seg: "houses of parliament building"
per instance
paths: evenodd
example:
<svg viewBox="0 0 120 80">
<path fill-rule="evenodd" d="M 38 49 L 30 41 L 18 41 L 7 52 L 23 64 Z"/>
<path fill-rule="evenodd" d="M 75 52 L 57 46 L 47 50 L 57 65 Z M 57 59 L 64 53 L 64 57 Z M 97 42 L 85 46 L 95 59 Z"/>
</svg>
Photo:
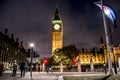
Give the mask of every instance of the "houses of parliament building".
<svg viewBox="0 0 120 80">
<path fill-rule="evenodd" d="M 104 42 L 103 41 L 102 36 L 100 39 L 100 47 L 98 48 L 94 48 L 89 50 L 81 49 L 80 52 L 79 56 L 76 58 L 80 60 L 80 63 L 82 66 L 89 65 L 90 67 L 91 59 L 95 67 L 96 66 L 104 66 L 102 65 L 107 66 L 108 62 L 108 59 L 107 48 Z M 52 56 L 54 51 L 54 50 L 58 48 L 62 48 L 63 46 L 63 24 L 62 20 L 60 16 L 60 14 L 58 10 L 58 9 L 57 7 L 54 18 L 52 22 Z M 110 57 L 113 64 L 116 63 L 119 68 L 120 66 L 120 46 L 118 45 L 112 45 L 110 53 Z"/>
<path fill-rule="evenodd" d="M 102 39 L 101 37 L 100 40 L 100 48 L 95 48 L 88 50 L 81 49 L 80 51 L 80 55 L 76 58 L 80 59 L 81 66 L 82 65 L 90 65 L 91 62 L 89 61 L 92 60 L 92 61 L 95 67 L 95 65 L 101 66 L 99 65 L 104 66 L 108 64 L 108 59 L 107 48 L 105 44 Z M 110 56 L 113 66 L 114 64 L 114 63 L 118 66 L 116 67 L 120 67 L 120 46 L 118 45 L 113 45 L 110 50 Z"/>
</svg>

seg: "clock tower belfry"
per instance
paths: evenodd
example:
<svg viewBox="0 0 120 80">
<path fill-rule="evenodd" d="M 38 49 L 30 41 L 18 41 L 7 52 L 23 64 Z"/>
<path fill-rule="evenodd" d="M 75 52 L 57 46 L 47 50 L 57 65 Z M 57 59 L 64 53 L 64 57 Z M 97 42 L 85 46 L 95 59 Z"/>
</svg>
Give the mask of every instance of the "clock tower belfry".
<svg viewBox="0 0 120 80">
<path fill-rule="evenodd" d="M 55 49 L 56 50 L 58 48 L 62 48 L 63 46 L 63 24 L 61 19 L 60 14 L 58 10 L 58 8 L 56 8 L 54 19 L 52 21 L 52 56 Z"/>
</svg>

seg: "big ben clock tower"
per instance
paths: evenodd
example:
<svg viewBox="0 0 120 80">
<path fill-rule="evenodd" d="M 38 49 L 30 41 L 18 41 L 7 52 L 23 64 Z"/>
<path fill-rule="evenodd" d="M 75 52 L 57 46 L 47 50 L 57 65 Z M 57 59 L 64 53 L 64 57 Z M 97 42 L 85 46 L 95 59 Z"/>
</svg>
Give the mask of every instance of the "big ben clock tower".
<svg viewBox="0 0 120 80">
<path fill-rule="evenodd" d="M 54 51 L 54 50 L 58 48 L 62 48 L 63 46 L 63 26 L 62 22 L 59 11 L 58 12 L 58 8 L 56 8 L 54 19 L 52 21 L 52 55 Z"/>
</svg>

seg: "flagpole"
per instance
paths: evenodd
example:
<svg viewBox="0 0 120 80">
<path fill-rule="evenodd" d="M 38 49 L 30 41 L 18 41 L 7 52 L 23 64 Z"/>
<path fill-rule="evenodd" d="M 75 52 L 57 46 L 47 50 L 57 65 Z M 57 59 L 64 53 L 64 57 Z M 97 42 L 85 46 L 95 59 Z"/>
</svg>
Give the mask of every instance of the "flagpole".
<svg viewBox="0 0 120 80">
<path fill-rule="evenodd" d="M 113 47 L 113 43 L 112 34 L 111 30 L 112 31 L 110 26 L 111 26 L 109 21 L 107 17 L 109 31 L 110 36 L 110 40 L 111 50 L 113 57 L 113 61 L 115 62 L 113 62 L 115 74 L 117 74 L 117 67 L 115 59 L 115 55 Z"/>
<path fill-rule="evenodd" d="M 103 7 L 103 0 L 101 0 L 102 12 L 103 20 L 105 33 L 106 41 L 107 48 L 108 60 L 108 72 L 107 73 L 108 75 L 115 74 L 114 70 L 112 68 L 112 64 L 110 54 L 110 43 L 108 29 L 107 24 L 104 12 Z"/>
</svg>

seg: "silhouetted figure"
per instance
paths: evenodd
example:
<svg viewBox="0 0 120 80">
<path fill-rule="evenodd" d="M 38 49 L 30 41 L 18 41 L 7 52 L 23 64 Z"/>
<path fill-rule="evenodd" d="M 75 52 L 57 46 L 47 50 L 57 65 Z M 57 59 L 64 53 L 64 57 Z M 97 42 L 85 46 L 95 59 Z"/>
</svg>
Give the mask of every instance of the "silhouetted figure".
<svg viewBox="0 0 120 80">
<path fill-rule="evenodd" d="M 14 63 L 13 66 L 13 71 L 12 76 L 16 76 L 17 67 L 17 63 Z"/>
<path fill-rule="evenodd" d="M 49 72 L 49 68 L 46 68 L 47 72 L 48 74 Z"/>
<path fill-rule="evenodd" d="M 40 65 L 38 65 L 38 72 L 40 72 Z"/>
<path fill-rule="evenodd" d="M 4 67 L 3 63 L 0 63 L 0 75 L 1 77 L 4 69 Z"/>
<path fill-rule="evenodd" d="M 22 62 L 20 65 L 21 77 L 25 76 L 25 62 Z"/>
</svg>

